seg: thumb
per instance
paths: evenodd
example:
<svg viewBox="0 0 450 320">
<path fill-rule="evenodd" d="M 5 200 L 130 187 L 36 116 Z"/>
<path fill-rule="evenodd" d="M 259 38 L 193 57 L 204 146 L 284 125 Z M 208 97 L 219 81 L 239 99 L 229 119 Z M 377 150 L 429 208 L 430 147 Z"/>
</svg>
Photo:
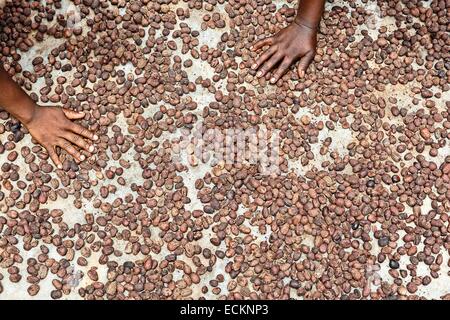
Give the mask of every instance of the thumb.
<svg viewBox="0 0 450 320">
<path fill-rule="evenodd" d="M 85 114 L 84 112 L 78 112 L 68 109 L 64 109 L 64 108 L 62 109 L 66 117 L 71 120 L 81 119 L 84 118 Z"/>
<path fill-rule="evenodd" d="M 310 51 L 302 57 L 299 62 L 298 67 L 298 74 L 300 78 L 303 78 L 305 75 L 308 67 L 314 58 L 315 53 L 313 52 L 315 51 Z"/>
</svg>

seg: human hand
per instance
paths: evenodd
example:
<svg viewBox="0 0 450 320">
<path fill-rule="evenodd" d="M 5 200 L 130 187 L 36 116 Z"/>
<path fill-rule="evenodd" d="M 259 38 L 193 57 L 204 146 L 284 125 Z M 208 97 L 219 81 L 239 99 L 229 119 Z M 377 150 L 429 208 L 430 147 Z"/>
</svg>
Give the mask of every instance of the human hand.
<svg viewBox="0 0 450 320">
<path fill-rule="evenodd" d="M 299 22 L 294 22 L 280 31 L 275 35 L 259 41 L 251 47 L 255 51 L 265 46 L 270 45 L 270 47 L 262 53 L 252 66 L 252 70 L 259 70 L 256 77 L 263 77 L 279 63 L 279 66 L 270 79 L 271 84 L 276 83 L 296 60 L 301 59 L 297 68 L 300 79 L 304 76 L 309 65 L 312 61 L 314 57 L 317 43 L 317 29 L 309 27 Z"/>
<path fill-rule="evenodd" d="M 94 152 L 94 147 L 84 139 L 97 140 L 98 136 L 95 135 L 87 129 L 79 125 L 72 122 L 71 120 L 82 119 L 85 113 L 80 113 L 70 110 L 57 107 L 46 107 L 34 105 L 32 115 L 29 120 L 24 123 L 33 138 L 37 140 L 47 151 L 51 159 L 60 170 L 62 168 L 62 164 L 56 152 L 56 146 L 64 149 L 78 161 L 85 161 L 85 156 L 80 153 L 74 146 L 75 145 L 89 152 Z"/>
</svg>

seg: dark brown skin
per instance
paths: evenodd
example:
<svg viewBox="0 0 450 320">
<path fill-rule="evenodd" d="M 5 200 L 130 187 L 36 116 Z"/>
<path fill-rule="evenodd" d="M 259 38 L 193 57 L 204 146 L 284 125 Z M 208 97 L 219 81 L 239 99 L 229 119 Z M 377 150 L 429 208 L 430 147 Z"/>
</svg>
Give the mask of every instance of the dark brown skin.
<svg viewBox="0 0 450 320">
<path fill-rule="evenodd" d="M 270 71 L 273 71 L 270 82 L 275 83 L 280 79 L 293 63 L 300 59 L 297 69 L 300 79 L 304 76 L 309 65 L 314 58 L 317 44 L 317 32 L 321 17 L 323 13 L 325 0 L 300 0 L 299 3 L 297 15 L 293 23 L 273 36 L 259 41 L 253 45 L 252 49 L 255 51 L 267 46 L 271 46 L 262 53 L 252 66 L 252 70 L 258 70 L 257 77 L 263 77 L 268 75 Z M 274 71 L 274 69 L 278 64 L 278 68 Z"/>
<path fill-rule="evenodd" d="M 94 152 L 94 147 L 83 138 L 97 141 L 98 137 L 85 128 L 71 121 L 71 120 L 82 119 L 85 113 L 80 113 L 59 107 L 39 106 L 12 80 L 4 69 L 0 65 L 0 107 L 8 112 L 22 123 L 28 130 L 34 139 L 44 147 L 52 160 L 58 168 L 62 168 L 62 164 L 57 154 L 57 147 L 64 149 L 78 161 L 85 161 L 85 156 L 80 153 L 76 147 L 86 150 L 88 152 Z"/>
</svg>

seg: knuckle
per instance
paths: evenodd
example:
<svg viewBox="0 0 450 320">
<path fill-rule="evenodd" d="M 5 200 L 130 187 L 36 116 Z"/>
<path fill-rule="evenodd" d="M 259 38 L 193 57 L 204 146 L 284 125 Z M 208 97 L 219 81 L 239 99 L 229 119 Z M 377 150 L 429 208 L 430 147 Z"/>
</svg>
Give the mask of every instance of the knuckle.
<svg viewBox="0 0 450 320">
<path fill-rule="evenodd" d="M 72 131 L 76 133 L 79 133 L 80 131 L 80 127 L 78 125 L 74 124 L 72 124 Z"/>
<path fill-rule="evenodd" d="M 283 59 L 286 55 L 283 51 L 278 51 L 274 56 L 275 59 L 279 60 Z"/>
<path fill-rule="evenodd" d="M 260 63 L 261 64 L 265 63 L 267 60 L 269 56 L 270 55 L 265 54 L 264 56 L 261 56 Z"/>
<path fill-rule="evenodd" d="M 68 118 L 63 118 L 65 119 L 61 122 L 63 127 L 66 129 L 70 129 L 71 128 L 73 124 Z"/>
</svg>

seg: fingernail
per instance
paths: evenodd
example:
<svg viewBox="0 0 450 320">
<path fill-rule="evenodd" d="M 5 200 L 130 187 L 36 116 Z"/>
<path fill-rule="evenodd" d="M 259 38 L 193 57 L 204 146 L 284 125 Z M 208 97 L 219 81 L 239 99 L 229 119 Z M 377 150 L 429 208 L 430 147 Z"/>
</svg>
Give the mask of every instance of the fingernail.
<svg viewBox="0 0 450 320">
<path fill-rule="evenodd" d="M 305 73 L 302 69 L 299 73 L 300 75 L 300 77 L 304 77 Z"/>
<path fill-rule="evenodd" d="M 257 64 L 253 64 L 251 67 L 252 69 L 256 69 L 257 68 Z"/>
<path fill-rule="evenodd" d="M 85 156 L 83 155 L 81 155 L 80 158 L 81 161 L 84 161 L 85 160 Z"/>
<path fill-rule="evenodd" d="M 261 77 L 262 76 L 262 72 L 260 70 L 256 75 L 257 77 Z"/>
<path fill-rule="evenodd" d="M 276 81 L 276 79 L 275 78 L 271 78 L 270 81 L 271 83 L 275 83 Z"/>
<path fill-rule="evenodd" d="M 96 140 L 98 140 L 98 136 L 96 135 L 94 135 L 93 139 Z"/>
<path fill-rule="evenodd" d="M 57 167 L 58 169 L 62 169 L 62 165 L 60 164 L 58 164 Z"/>
<path fill-rule="evenodd" d="M 91 145 L 89 148 L 89 152 L 93 152 L 94 150 L 94 146 Z"/>
</svg>

